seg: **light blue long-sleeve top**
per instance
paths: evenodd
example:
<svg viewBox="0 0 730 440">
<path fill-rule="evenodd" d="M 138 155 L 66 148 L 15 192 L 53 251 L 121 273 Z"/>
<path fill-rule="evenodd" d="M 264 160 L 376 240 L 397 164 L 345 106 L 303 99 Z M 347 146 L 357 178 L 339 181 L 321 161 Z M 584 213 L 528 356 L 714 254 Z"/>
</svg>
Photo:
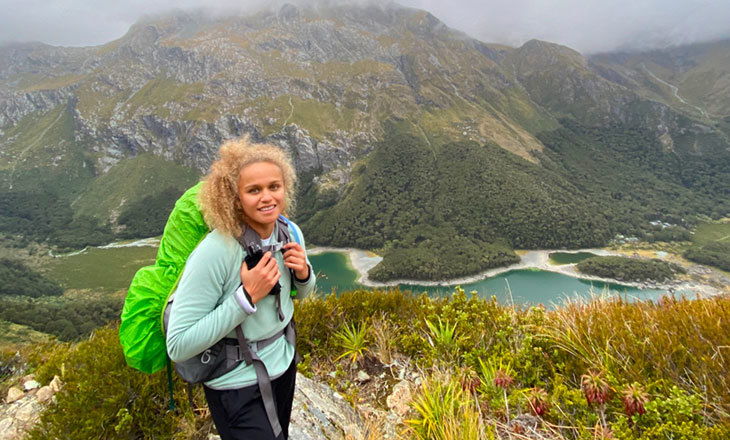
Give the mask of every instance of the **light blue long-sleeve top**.
<svg viewBox="0 0 730 440">
<path fill-rule="evenodd" d="M 250 341 L 262 340 L 272 336 L 284 328 L 293 315 L 293 302 L 290 294 L 292 280 L 297 291 L 296 298 L 300 299 L 310 294 L 314 289 L 316 278 L 308 261 L 310 268 L 309 278 L 303 282 L 293 279 L 288 268 L 284 264 L 281 251 L 274 253 L 281 275 L 279 281 L 281 288 L 281 308 L 285 319 L 280 321 L 277 313 L 275 296 L 266 296 L 257 302 L 255 312 L 247 314 L 234 293 L 241 283 L 240 268 L 246 254 L 241 245 L 233 237 L 214 230 L 206 236 L 190 255 L 177 289 L 171 310 L 166 339 L 168 353 L 172 361 L 179 362 L 192 358 L 210 347 L 224 337 L 236 338 L 235 328 L 242 323 L 244 336 Z M 282 337 L 258 352 L 272 379 L 284 373 L 291 363 L 296 350 Z M 242 364 L 222 376 L 204 384 L 214 389 L 234 389 L 256 384 L 255 367 Z M 298 226 L 291 222 L 300 238 L 300 245 L 306 251 L 302 233 Z"/>
</svg>

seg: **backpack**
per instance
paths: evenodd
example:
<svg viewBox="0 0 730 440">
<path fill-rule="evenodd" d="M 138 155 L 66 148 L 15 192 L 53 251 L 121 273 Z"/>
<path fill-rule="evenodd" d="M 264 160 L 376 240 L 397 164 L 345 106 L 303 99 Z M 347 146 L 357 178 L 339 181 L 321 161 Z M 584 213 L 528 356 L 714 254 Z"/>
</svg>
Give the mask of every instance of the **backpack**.
<svg viewBox="0 0 730 440">
<path fill-rule="evenodd" d="M 197 195 L 203 182 L 201 182 L 186 191 L 176 202 L 166 224 L 157 255 L 155 264 L 141 268 L 136 272 L 126 296 L 122 312 L 119 335 L 125 358 L 128 365 L 143 372 L 151 374 L 159 371 L 169 364 L 166 348 L 166 342 L 163 325 L 163 317 L 165 306 L 169 297 L 175 289 L 183 272 L 187 257 L 210 231 L 203 218 L 197 202 Z"/>
<path fill-rule="evenodd" d="M 167 355 L 165 332 L 165 316 L 169 314 L 169 303 L 183 272 L 188 256 L 210 231 L 203 218 L 197 199 L 202 181 L 185 192 L 176 202 L 166 224 L 154 265 L 141 268 L 135 274 L 124 302 L 119 335 L 127 365 L 146 373 L 156 373 L 167 366 L 171 397 L 170 406 L 173 410 L 171 364 Z M 238 338 L 223 340 L 189 361 L 174 364 L 180 376 L 190 384 L 210 380 L 228 372 L 243 362 L 254 365 L 260 387 L 270 389 L 269 376 L 255 352 L 284 335 L 294 347 L 295 331 L 291 321 L 283 331 L 263 341 L 255 341 L 256 350 L 247 349 L 250 345 L 242 333 L 241 326 L 237 327 Z M 280 216 L 278 229 L 284 233 L 288 242 L 292 235 L 297 243 L 301 243 L 296 230 L 286 217 Z M 267 413 L 275 431 L 278 423 L 269 407 L 271 398 L 264 396 Z M 242 246 L 247 247 L 243 236 L 238 238 Z M 292 296 L 296 293 L 292 282 Z M 217 364 L 211 363 L 210 359 L 216 359 Z"/>
</svg>

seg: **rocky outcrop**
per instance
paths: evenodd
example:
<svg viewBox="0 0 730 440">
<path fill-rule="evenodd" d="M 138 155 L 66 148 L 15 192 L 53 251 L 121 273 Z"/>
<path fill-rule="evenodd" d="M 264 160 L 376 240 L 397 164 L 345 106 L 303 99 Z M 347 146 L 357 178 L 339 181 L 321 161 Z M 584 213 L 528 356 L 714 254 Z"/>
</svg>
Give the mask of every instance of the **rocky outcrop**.
<svg viewBox="0 0 730 440">
<path fill-rule="evenodd" d="M 8 391 L 4 404 L 0 404 L 0 440 L 18 440 L 24 437 L 25 432 L 32 428 L 39 419 L 45 404 L 53 400 L 53 395 L 61 389 L 62 383 L 57 375 L 47 386 L 41 386 L 31 375 L 22 379 L 23 390 L 17 387 L 11 387 Z"/>
<path fill-rule="evenodd" d="M 364 424 L 361 418 L 343 397 L 328 387 L 298 374 L 290 427 L 290 440 L 316 440 L 363 439 Z"/>
<path fill-rule="evenodd" d="M 289 432 L 291 440 L 342 440 L 346 439 L 356 440 L 364 438 L 364 421 L 343 397 L 328 387 L 298 374 Z M 42 387 L 29 376 L 22 380 L 25 391 L 17 387 L 10 387 L 4 404 L 0 404 L 0 440 L 19 440 L 39 419 L 45 405 L 52 401 L 53 395 L 63 386 L 57 376 L 50 384 Z M 220 438 L 211 435 L 211 439 Z"/>
</svg>

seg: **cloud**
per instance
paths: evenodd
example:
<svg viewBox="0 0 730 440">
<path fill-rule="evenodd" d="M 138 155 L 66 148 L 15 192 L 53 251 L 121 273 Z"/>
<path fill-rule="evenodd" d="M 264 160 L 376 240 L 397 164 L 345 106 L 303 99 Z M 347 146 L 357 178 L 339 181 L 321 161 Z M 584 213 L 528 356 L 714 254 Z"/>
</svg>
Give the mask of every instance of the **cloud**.
<svg viewBox="0 0 730 440">
<path fill-rule="evenodd" d="M 619 50 L 637 50 L 650 49 L 730 37 L 730 2 L 723 0 L 506 0 L 491 0 L 487 1 L 461 0 L 456 8 L 453 3 L 436 0 L 402 0 L 408 5 L 428 10 L 451 27 L 462 30 L 474 37 L 486 42 L 494 42 L 517 46 L 534 38 L 566 45 L 583 53 L 589 53 Z"/>
<path fill-rule="evenodd" d="M 655 48 L 730 37 L 730 2 L 725 0 L 452 0 L 401 0 L 401 4 L 427 10 L 450 26 L 483 41 L 518 46 L 532 38 L 563 44 L 585 53 L 619 50 Z M 56 45 L 77 46 L 102 44 L 120 37 L 142 16 L 160 14 L 175 10 L 189 10 L 202 8 L 213 13 L 250 10 L 283 3 L 283 0 L 215 0 L 65 0 L 61 2 L 44 0 L 0 0 L 0 42 L 19 41 L 40 41 Z M 295 0 L 299 5 L 307 0 Z"/>
</svg>

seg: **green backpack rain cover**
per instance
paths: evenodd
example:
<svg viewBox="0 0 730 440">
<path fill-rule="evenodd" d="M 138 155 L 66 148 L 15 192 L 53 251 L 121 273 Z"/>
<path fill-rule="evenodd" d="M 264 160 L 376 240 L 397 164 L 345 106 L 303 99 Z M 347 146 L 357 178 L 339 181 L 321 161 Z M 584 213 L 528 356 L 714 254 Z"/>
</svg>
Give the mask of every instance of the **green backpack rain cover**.
<svg viewBox="0 0 730 440">
<path fill-rule="evenodd" d="M 145 373 L 154 373 L 164 368 L 167 362 L 166 339 L 163 328 L 163 312 L 169 296 L 175 289 L 184 269 L 187 258 L 209 231 L 201 213 L 197 198 L 202 182 L 188 190 L 179 198 L 166 224 L 154 265 L 141 268 L 135 274 L 126 297 L 121 317 L 119 336 L 127 364 Z"/>
</svg>

